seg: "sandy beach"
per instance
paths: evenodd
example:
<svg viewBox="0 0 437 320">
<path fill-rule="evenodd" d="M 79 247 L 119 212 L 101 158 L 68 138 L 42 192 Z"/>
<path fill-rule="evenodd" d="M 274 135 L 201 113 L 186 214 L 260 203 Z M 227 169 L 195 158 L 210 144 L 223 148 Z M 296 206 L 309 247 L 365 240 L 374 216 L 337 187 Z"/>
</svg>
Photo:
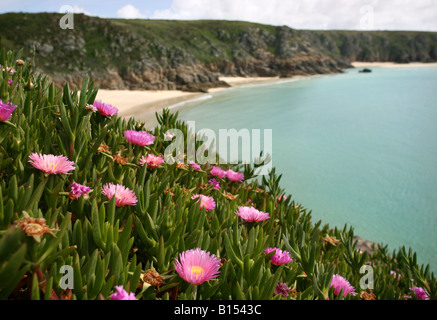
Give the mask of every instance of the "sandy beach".
<svg viewBox="0 0 437 320">
<path fill-rule="evenodd" d="M 111 90 L 99 89 L 96 99 L 114 106 L 119 109 L 119 116 L 124 117 L 134 117 L 139 120 L 145 122 L 147 127 L 152 127 L 156 125 L 156 121 L 155 112 L 160 112 L 162 109 L 171 107 L 175 111 L 184 106 L 186 102 L 209 98 L 215 93 L 232 88 L 251 85 L 255 85 L 283 81 L 296 80 L 305 76 L 297 76 L 292 78 L 284 79 L 277 77 L 220 77 L 220 79 L 228 83 L 231 87 L 211 88 L 208 93 L 192 92 L 186 92 L 178 90 L 161 90 L 157 91 L 149 90 L 134 91 L 128 90 Z M 352 62 L 351 64 L 356 68 L 372 67 L 401 68 L 436 67 L 437 63 L 416 63 L 402 64 L 391 62 Z"/>
<path fill-rule="evenodd" d="M 211 88 L 208 93 L 192 92 L 187 92 L 176 90 L 162 90 L 158 91 L 150 90 L 111 90 L 99 89 L 96 99 L 106 103 L 110 104 L 119 109 L 119 116 L 124 117 L 134 117 L 151 127 L 156 124 L 155 112 L 160 112 L 162 109 L 170 107 L 175 110 L 183 106 L 184 102 L 200 99 L 204 99 L 209 97 L 213 94 L 230 88 L 223 87 L 221 88 Z M 280 81 L 280 77 L 222 77 L 219 79 L 228 83 L 233 88 L 250 85 L 269 83 Z"/>
</svg>

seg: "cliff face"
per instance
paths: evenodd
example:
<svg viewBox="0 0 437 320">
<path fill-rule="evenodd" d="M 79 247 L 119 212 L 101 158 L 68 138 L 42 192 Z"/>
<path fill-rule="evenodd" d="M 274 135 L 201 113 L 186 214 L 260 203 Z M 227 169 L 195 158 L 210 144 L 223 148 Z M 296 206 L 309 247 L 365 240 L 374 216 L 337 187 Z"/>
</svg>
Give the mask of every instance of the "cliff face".
<svg viewBox="0 0 437 320">
<path fill-rule="evenodd" d="M 437 61 L 437 32 L 416 32 L 398 31 L 394 32 L 380 31 L 367 32 L 351 31 L 313 31 L 311 32 L 306 32 L 306 36 L 316 48 L 331 56 L 348 61 L 381 62 L 396 62 L 400 63 L 417 62 L 433 62 Z"/>
<path fill-rule="evenodd" d="M 437 33 L 379 32 L 302 31 L 284 27 L 278 27 L 244 22 L 222 21 L 165 21 L 143 20 L 111 20 L 74 14 L 74 29 L 61 29 L 59 24 L 62 14 L 35 14 L 11 13 L 0 15 L 0 32 L 4 46 L 9 49 L 24 49 L 24 56 L 40 70 L 51 77 L 53 81 L 61 85 L 66 81 L 73 85 L 80 85 L 84 76 L 89 75 L 101 88 L 118 89 L 136 89 L 205 91 L 212 87 L 227 86 L 218 76 L 273 76 L 290 77 L 294 75 L 337 73 L 350 66 L 349 61 L 437 61 Z"/>
</svg>

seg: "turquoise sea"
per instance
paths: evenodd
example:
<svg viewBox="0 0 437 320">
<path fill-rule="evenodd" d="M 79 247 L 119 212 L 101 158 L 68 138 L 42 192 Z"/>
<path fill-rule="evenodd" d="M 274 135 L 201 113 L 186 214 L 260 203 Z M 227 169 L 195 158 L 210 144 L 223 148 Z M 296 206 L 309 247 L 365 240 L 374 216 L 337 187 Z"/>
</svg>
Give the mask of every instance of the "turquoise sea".
<svg viewBox="0 0 437 320">
<path fill-rule="evenodd" d="M 342 74 L 314 76 L 295 81 L 286 81 L 270 84 L 246 86 L 212 94 L 209 99 L 197 102 L 188 103 L 179 110 L 182 120 L 196 120 L 196 131 L 202 128 L 219 129 L 273 129 L 273 165 L 282 176 L 281 185 L 298 202 L 312 211 L 313 221 L 321 220 L 333 227 L 353 226 L 356 234 L 367 240 L 385 244 L 392 250 L 402 246 L 411 247 L 417 252 L 419 263 L 430 264 L 432 271 L 437 272 L 437 68 L 390 68 L 374 67 L 372 73 L 359 73 L 357 69 L 348 69 Z"/>
</svg>

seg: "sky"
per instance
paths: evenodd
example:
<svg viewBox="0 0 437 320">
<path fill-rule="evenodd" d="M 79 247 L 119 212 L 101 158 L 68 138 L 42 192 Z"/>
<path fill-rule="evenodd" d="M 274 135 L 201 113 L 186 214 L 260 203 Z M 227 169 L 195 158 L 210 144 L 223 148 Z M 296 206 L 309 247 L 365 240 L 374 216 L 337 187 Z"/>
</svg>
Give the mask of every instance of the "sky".
<svg viewBox="0 0 437 320">
<path fill-rule="evenodd" d="M 105 1 L 31 0 L 0 0 L 0 13 L 11 12 L 60 12 L 61 8 L 65 11 L 66 7 L 76 13 L 82 13 L 103 18 L 140 19 L 164 19 L 187 20 L 210 19 L 247 21 L 273 25 L 285 25 L 295 29 L 352 30 L 404 30 L 437 31 L 437 0 L 157 0 L 130 0 L 126 1 L 114 0 Z"/>
</svg>

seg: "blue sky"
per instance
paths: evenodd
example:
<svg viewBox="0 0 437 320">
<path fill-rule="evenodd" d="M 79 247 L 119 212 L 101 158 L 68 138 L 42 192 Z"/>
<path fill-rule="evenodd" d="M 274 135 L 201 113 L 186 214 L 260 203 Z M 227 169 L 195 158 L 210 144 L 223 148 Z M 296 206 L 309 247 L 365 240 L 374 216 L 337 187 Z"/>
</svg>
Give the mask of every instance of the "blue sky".
<svg viewBox="0 0 437 320">
<path fill-rule="evenodd" d="M 123 18 L 192 20 L 203 19 L 238 20 L 249 21 L 275 25 L 285 25 L 298 29 L 330 29 L 363 30 L 406 30 L 437 31 L 437 0 L 161 0 L 157 1 L 147 0 L 140 1 L 136 0 L 121 1 L 113 0 L 106 1 L 46 0 L 0 0 L 0 13 L 9 12 L 59 12 L 62 6 L 69 5 L 76 12 L 104 18 Z"/>
<path fill-rule="evenodd" d="M 161 0 L 157 1 L 149 0 L 138 1 L 134 0 L 124 1 L 120 0 L 98 1 L 75 1 L 61 0 L 63 1 L 51 0 L 0 0 L 0 13 L 9 12 L 59 12 L 60 8 L 65 5 L 68 5 L 76 9 L 82 8 L 86 12 L 91 14 L 89 15 L 112 18 L 118 18 L 117 11 L 127 5 L 131 5 L 139 10 L 139 12 L 145 16 L 147 16 L 157 10 L 161 10 L 169 8 L 171 6 L 172 0 Z"/>
</svg>

